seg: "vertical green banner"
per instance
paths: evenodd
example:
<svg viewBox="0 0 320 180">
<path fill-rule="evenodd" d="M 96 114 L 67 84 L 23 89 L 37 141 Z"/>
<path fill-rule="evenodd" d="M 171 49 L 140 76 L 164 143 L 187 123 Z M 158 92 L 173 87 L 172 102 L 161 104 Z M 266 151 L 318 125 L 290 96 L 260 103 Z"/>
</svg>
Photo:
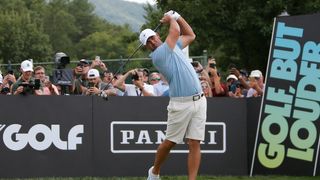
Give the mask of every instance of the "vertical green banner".
<svg viewBox="0 0 320 180">
<path fill-rule="evenodd" d="M 251 168 L 250 175 L 261 174 L 305 175 L 310 176 L 320 175 L 319 169 L 319 140 L 320 122 L 319 118 L 320 112 L 320 27 L 320 14 L 312 14 L 314 15 L 293 16 L 279 17 L 275 19 L 272 39 L 270 47 L 266 78 L 266 85 L 261 107 Z"/>
</svg>

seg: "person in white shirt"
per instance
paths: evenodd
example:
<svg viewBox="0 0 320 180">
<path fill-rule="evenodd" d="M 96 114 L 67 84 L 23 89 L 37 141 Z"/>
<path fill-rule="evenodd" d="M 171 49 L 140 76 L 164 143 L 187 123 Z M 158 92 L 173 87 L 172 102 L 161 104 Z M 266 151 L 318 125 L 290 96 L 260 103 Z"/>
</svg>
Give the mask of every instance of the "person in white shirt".
<svg viewBox="0 0 320 180">
<path fill-rule="evenodd" d="M 129 71 L 125 74 L 115 83 L 115 87 L 119 89 L 127 94 L 127 96 L 154 96 L 154 89 L 152 85 L 149 85 L 143 82 L 143 70 L 139 69 L 134 69 Z M 131 75 L 133 84 L 124 84 L 125 80 Z"/>
<path fill-rule="evenodd" d="M 250 81 L 249 84 L 250 88 L 247 93 L 247 97 L 258 97 L 263 95 L 264 90 L 265 86 L 263 76 L 261 71 L 259 70 L 252 70 L 249 77 Z"/>
</svg>

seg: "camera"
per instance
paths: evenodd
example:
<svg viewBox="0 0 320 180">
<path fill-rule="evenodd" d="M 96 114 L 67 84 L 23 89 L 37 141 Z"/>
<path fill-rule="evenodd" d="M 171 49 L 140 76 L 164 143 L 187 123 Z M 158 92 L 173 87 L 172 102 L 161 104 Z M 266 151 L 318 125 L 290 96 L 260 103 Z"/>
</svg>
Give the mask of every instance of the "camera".
<svg viewBox="0 0 320 180">
<path fill-rule="evenodd" d="M 214 63 L 210 63 L 209 66 L 211 68 L 216 68 L 216 64 Z"/>
<path fill-rule="evenodd" d="M 89 82 L 88 84 L 88 88 L 91 88 L 95 86 L 96 85 L 92 82 Z"/>
<path fill-rule="evenodd" d="M 198 67 L 199 66 L 199 62 L 195 61 L 190 63 L 192 64 L 191 65 L 194 67 Z"/>
<path fill-rule="evenodd" d="M 9 87 L 5 87 L 1 90 L 0 94 L 8 94 L 10 91 Z"/>
<path fill-rule="evenodd" d="M 137 73 L 136 73 L 132 75 L 132 79 L 135 80 L 139 80 L 139 77 Z"/>
<path fill-rule="evenodd" d="M 35 90 L 39 90 L 41 85 L 40 83 L 40 79 L 35 79 L 34 83 L 30 82 L 31 83 L 21 83 L 17 86 L 23 86 L 23 90 L 22 94 L 33 94 L 34 89 Z"/>
</svg>

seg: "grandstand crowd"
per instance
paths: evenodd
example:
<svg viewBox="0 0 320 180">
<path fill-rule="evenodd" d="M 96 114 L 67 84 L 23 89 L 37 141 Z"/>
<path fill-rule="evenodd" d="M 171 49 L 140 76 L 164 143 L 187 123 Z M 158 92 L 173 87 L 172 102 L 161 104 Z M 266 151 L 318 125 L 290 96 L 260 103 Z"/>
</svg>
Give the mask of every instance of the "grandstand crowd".
<svg viewBox="0 0 320 180">
<path fill-rule="evenodd" d="M 65 84 L 51 78 L 46 73 L 46 69 L 42 66 L 38 66 L 34 67 L 32 61 L 28 60 L 24 60 L 20 65 L 21 77 L 15 77 L 14 73 L 10 72 L 3 74 L 0 71 L 0 90 L 2 95 L 94 95 L 103 97 L 114 96 L 169 96 L 169 85 L 165 78 L 158 72 L 151 72 L 145 68 L 139 68 L 130 70 L 123 74 L 115 74 L 107 68 L 107 66 L 98 58 L 90 62 L 84 59 L 79 60 L 75 68 L 71 70 L 69 74 L 70 82 Z M 196 61 L 191 62 L 191 63 L 199 77 L 204 95 L 207 97 L 230 97 L 234 98 L 257 97 L 262 95 L 264 91 L 264 78 L 261 70 L 254 70 L 249 73 L 245 70 L 234 67 L 230 67 L 226 79 L 222 79 L 218 70 L 215 58 L 209 57 L 207 65 L 204 67 L 200 62 Z M 56 72 L 66 73 L 66 71 L 60 69 Z M 65 75 L 60 75 L 64 81 Z M 65 55 L 62 52 L 62 57 Z M 62 59 L 59 59 L 59 64 Z"/>
</svg>

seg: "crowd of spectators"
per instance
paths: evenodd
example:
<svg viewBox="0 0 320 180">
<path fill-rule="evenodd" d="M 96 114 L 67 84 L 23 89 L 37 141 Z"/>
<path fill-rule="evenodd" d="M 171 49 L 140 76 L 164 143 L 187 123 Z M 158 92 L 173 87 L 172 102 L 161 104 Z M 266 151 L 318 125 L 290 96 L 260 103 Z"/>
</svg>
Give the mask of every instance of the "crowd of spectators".
<svg viewBox="0 0 320 180">
<path fill-rule="evenodd" d="M 33 67 L 33 63 L 29 60 L 24 60 L 20 66 L 20 76 L 16 77 L 12 72 L 4 75 L 0 72 L 0 92 L 4 95 L 76 95 L 109 97 L 107 96 L 169 96 L 169 88 L 168 83 L 164 77 L 158 72 L 150 72 L 145 68 L 138 68 L 130 70 L 123 74 L 115 74 L 107 68 L 107 67 L 99 58 L 91 61 L 81 59 L 72 71 L 72 84 L 67 86 L 53 83 L 48 76 L 44 67 L 42 66 Z M 243 69 L 238 69 L 234 66 L 230 66 L 225 79 L 221 78 L 215 59 L 210 56 L 205 67 L 199 61 L 193 61 L 191 63 L 199 77 L 205 97 L 230 97 L 234 98 L 255 97 L 262 96 L 264 89 L 264 79 L 261 70 L 253 70 L 249 73 Z"/>
</svg>

